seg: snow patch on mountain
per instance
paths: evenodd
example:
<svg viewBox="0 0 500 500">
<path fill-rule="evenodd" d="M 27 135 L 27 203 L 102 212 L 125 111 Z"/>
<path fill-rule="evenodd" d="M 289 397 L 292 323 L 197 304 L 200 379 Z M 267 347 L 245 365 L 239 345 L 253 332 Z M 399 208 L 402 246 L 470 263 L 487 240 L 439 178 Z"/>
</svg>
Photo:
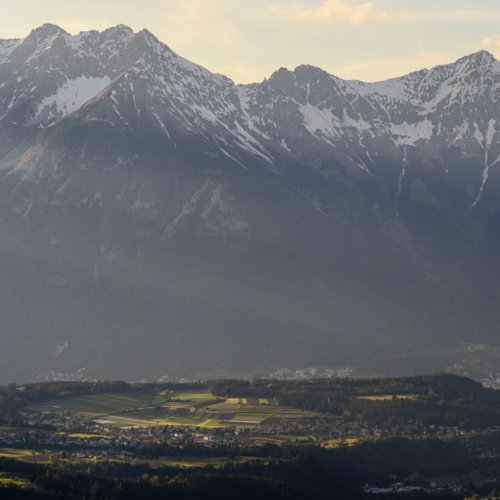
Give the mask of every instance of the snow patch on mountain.
<svg viewBox="0 0 500 500">
<path fill-rule="evenodd" d="M 51 49 L 54 42 L 62 35 L 66 34 L 66 32 L 56 25 L 46 24 L 39 28 L 32 31 L 32 32 L 26 40 L 34 44 L 34 49 L 25 62 L 26 65 L 37 59 L 43 53 Z"/>
<path fill-rule="evenodd" d="M 47 124 L 52 122 L 56 119 L 60 119 L 77 110 L 84 104 L 96 96 L 101 92 L 111 83 L 111 79 L 107 76 L 101 77 L 90 77 L 83 76 L 70 80 L 68 80 L 60 86 L 55 94 L 44 98 L 38 107 L 35 113 L 35 121 L 42 124 Z"/>
<path fill-rule="evenodd" d="M 401 78 L 392 78 L 392 79 L 371 83 L 367 83 L 359 81 L 353 81 L 349 82 L 354 90 L 364 97 L 376 94 L 384 97 L 387 101 L 394 100 L 400 101 L 409 98 L 410 94 Z"/>
<path fill-rule="evenodd" d="M 15 49 L 21 44 L 23 40 L 19 39 L 9 39 L 7 40 L 0 40 L 0 64 L 8 62 L 10 56 Z"/>
<path fill-rule="evenodd" d="M 311 134 L 315 135 L 319 133 L 328 136 L 338 135 L 333 124 L 333 117 L 330 109 L 321 109 L 307 102 L 305 105 L 301 105 L 299 109 L 303 117 L 305 127 Z"/>
<path fill-rule="evenodd" d="M 488 147 L 492 145 L 496 131 L 495 124 L 496 126 L 497 121 L 493 119 L 490 119 L 488 123 L 488 127 L 486 135 L 486 144 Z"/>
<path fill-rule="evenodd" d="M 434 126 L 430 120 L 426 119 L 426 120 L 412 124 L 405 122 L 398 124 L 391 124 L 391 132 L 395 145 L 414 145 L 421 140 L 428 140 L 433 136 Z"/>
<path fill-rule="evenodd" d="M 0 41 L 0 60 L 9 59 L 13 66 L 11 76 L 0 82 L 0 114 L 11 122 L 44 127 L 52 125 L 78 110 L 110 85 L 97 117 L 89 107 L 87 118 L 111 125 L 139 126 L 143 117 L 147 115 L 168 146 L 177 147 L 178 135 L 198 135 L 209 148 L 213 146 L 220 156 L 247 166 L 249 154 L 278 172 L 281 160 L 293 157 L 302 163 L 318 166 L 333 159 L 340 163 L 357 166 L 369 173 L 374 162 L 369 155 L 399 157 L 398 147 L 427 144 L 424 155 L 436 155 L 452 146 L 461 146 L 464 157 L 476 157 L 478 143 L 482 150 L 488 149 L 492 159 L 497 153 L 499 116 L 491 103 L 497 101 L 500 65 L 492 55 L 485 53 L 473 54 L 451 64 L 418 71 L 402 77 L 374 83 L 343 80 L 312 66 L 299 66 L 293 71 L 280 69 L 264 82 L 247 85 L 236 85 L 230 79 L 184 59 L 146 30 L 135 33 L 123 24 L 103 31 L 86 31 L 73 36 L 53 25 L 45 25 L 35 30 L 23 41 Z M 23 50 L 17 51 L 22 57 L 9 56 L 21 44 Z"/>
</svg>

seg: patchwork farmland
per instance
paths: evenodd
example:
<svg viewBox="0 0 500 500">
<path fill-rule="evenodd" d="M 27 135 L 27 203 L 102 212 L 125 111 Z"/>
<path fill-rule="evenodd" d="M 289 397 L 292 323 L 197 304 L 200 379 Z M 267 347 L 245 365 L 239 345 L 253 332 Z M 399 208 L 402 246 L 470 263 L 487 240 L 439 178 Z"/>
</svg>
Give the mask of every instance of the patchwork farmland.
<svg viewBox="0 0 500 500">
<path fill-rule="evenodd" d="M 315 413 L 279 405 L 274 399 L 260 398 L 219 398 L 208 392 L 192 391 L 177 392 L 173 391 L 160 391 L 152 393 L 137 392 L 127 393 L 108 393 L 84 395 L 47 401 L 36 408 L 49 413 L 71 412 L 90 418 L 99 424 L 124 427 L 172 426 L 193 427 L 230 427 L 234 426 L 251 427 L 274 420 L 289 419 L 300 419 L 317 416 Z"/>
</svg>

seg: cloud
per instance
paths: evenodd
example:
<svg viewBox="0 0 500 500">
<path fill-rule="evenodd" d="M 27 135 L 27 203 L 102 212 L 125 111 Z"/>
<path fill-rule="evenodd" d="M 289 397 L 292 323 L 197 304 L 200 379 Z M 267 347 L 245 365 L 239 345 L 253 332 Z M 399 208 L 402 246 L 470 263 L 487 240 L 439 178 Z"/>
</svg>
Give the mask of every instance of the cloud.
<svg viewBox="0 0 500 500">
<path fill-rule="evenodd" d="M 330 23 L 347 23 L 357 25 L 365 24 L 370 21 L 376 21 L 384 18 L 386 14 L 375 8 L 371 2 L 360 3 L 353 5 L 345 0 L 324 0 L 315 7 L 309 7 L 301 3 L 296 3 L 288 6 L 280 5 L 275 5 L 270 8 L 270 12 L 281 16 L 293 21 L 300 22 L 319 23 L 323 24 Z"/>
<path fill-rule="evenodd" d="M 391 23 L 404 24 L 437 23 L 463 23 L 467 24 L 474 23 L 485 23 L 500 22 L 500 11 L 495 11 L 484 9 L 430 9 L 414 10 L 396 9 L 385 15 L 384 20 Z"/>
<path fill-rule="evenodd" d="M 481 43 L 482 47 L 483 47 L 488 50 L 489 50 L 495 54 L 500 54 L 500 35 L 496 33 L 495 34 L 484 37 Z"/>
</svg>

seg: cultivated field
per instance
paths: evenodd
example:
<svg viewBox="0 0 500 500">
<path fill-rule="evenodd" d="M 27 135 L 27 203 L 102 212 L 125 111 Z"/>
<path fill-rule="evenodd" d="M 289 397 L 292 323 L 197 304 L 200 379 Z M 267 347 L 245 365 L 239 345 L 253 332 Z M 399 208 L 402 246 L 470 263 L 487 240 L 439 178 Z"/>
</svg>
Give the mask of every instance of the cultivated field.
<svg viewBox="0 0 500 500">
<path fill-rule="evenodd" d="M 28 449 L 0 448 L 0 458 L 13 459 L 33 463 L 48 463 L 50 459 L 50 454 L 45 452 L 40 452 L 33 450 Z"/>
<path fill-rule="evenodd" d="M 23 478 L 20 478 L 3 473 L 0 472 L 0 487 L 7 487 L 26 488 L 31 486 L 31 482 Z"/>
<path fill-rule="evenodd" d="M 298 419 L 316 416 L 315 413 L 278 405 L 276 401 L 263 398 L 218 398 L 208 392 L 163 392 L 152 393 L 137 392 L 125 393 L 104 393 L 64 398 L 46 402 L 36 408 L 50 413 L 67 412 L 77 413 L 93 419 L 98 423 L 124 427 L 141 427 L 155 425 L 214 428 L 232 426 L 253 427 L 271 419 Z"/>
<path fill-rule="evenodd" d="M 356 396 L 356 399 L 375 401 L 385 401 L 397 399 L 402 400 L 416 400 L 417 396 L 413 394 L 377 394 L 375 395 L 370 395 Z"/>
</svg>

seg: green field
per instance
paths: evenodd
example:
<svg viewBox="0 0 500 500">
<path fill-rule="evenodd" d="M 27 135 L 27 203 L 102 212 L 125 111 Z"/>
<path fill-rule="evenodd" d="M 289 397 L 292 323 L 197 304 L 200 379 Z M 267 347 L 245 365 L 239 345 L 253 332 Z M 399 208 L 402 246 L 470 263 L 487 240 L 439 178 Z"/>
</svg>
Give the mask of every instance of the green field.
<svg viewBox="0 0 500 500">
<path fill-rule="evenodd" d="M 130 409 L 152 405 L 156 401 L 163 397 L 159 394 L 151 394 L 138 392 L 132 393 L 106 393 L 85 395 L 55 400 L 47 403 L 38 408 L 42 410 L 57 412 L 58 411 L 73 411 L 84 414 L 91 415 L 99 415 L 124 411 Z"/>
<path fill-rule="evenodd" d="M 208 392 L 174 392 L 169 395 L 172 401 L 179 401 L 183 402 L 184 401 L 193 403 L 194 402 L 202 403 L 203 404 L 208 403 L 212 403 L 220 399 Z"/>
<path fill-rule="evenodd" d="M 249 462 L 262 461 L 267 460 L 262 458 L 241 456 L 237 456 L 235 457 L 210 457 L 206 458 L 196 457 L 188 457 L 176 458 L 168 457 L 152 460 L 147 460 L 148 465 L 154 468 L 167 466 L 174 467 L 195 468 L 210 465 L 214 467 L 222 467 L 226 465 L 230 462 L 240 464 Z M 138 463 L 144 463 L 144 461 L 138 461 Z"/>
<path fill-rule="evenodd" d="M 232 398 L 226 399 L 218 398 L 208 392 L 163 392 L 154 393 L 140 392 L 95 394 L 64 398 L 50 401 L 38 406 L 38 410 L 53 412 L 72 412 L 81 414 L 102 424 L 108 424 L 123 427 L 141 427 L 153 425 L 167 426 L 205 427 L 211 428 L 233 426 L 249 427 L 256 426 L 269 419 L 297 419 L 317 416 L 315 413 L 277 405 L 274 401 L 262 398 Z"/>
<path fill-rule="evenodd" d="M 29 480 L 22 478 L 11 476 L 0 472 L 0 487 L 8 487 L 27 488 L 31 486 L 31 482 Z"/>
<path fill-rule="evenodd" d="M 112 437 L 111 436 L 103 434 L 99 434 L 79 433 L 74 433 L 70 434 L 67 434 L 69 437 L 83 439 L 109 439 Z"/>
<path fill-rule="evenodd" d="M 257 425 L 269 419 L 299 419 L 318 416 L 317 413 L 292 408 L 284 406 L 271 405 L 265 400 L 267 404 L 258 399 L 254 401 L 250 399 L 237 400 L 231 398 L 223 402 L 211 405 L 208 407 L 206 415 L 216 420 L 223 420 L 228 423 L 239 424 Z M 246 405 L 237 401 L 247 401 Z"/>
<path fill-rule="evenodd" d="M 345 439 L 332 439 L 325 441 L 322 445 L 323 447 L 332 449 L 333 448 L 337 448 L 347 446 L 354 446 L 360 443 L 361 440 L 358 438 L 347 438 Z"/>
<path fill-rule="evenodd" d="M 377 394 L 375 395 L 370 395 L 356 396 L 356 399 L 375 401 L 386 401 L 395 399 L 404 400 L 416 400 L 417 396 L 413 394 Z"/>
<path fill-rule="evenodd" d="M 48 453 L 25 449 L 0 448 L 0 458 L 14 459 L 26 462 L 35 463 L 47 463 L 51 457 Z"/>
<path fill-rule="evenodd" d="M 0 457 L 3 458 L 23 458 L 32 456 L 35 452 L 31 450 L 19 449 L 4 448 L 0 448 Z"/>
</svg>

